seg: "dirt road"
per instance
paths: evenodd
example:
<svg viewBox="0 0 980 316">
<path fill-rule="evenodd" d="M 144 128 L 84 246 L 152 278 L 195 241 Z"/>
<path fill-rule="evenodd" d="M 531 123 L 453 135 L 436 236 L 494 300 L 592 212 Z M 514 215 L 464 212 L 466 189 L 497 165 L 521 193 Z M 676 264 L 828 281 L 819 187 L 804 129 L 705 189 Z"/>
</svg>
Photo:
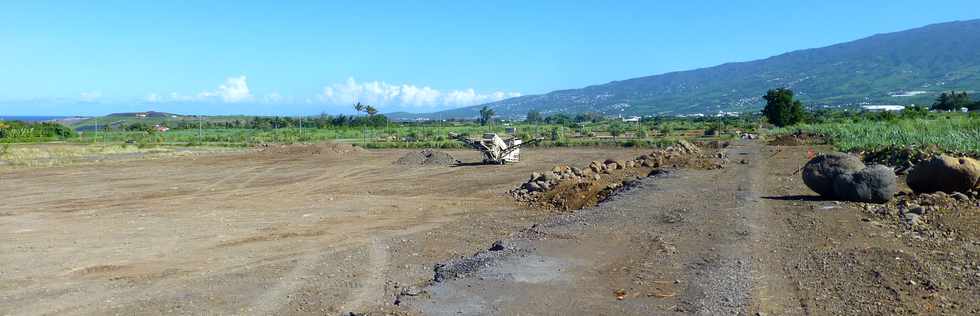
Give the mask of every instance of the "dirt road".
<svg viewBox="0 0 980 316">
<path fill-rule="evenodd" d="M 669 175 L 643 179 L 641 185 L 600 206 L 544 221 L 517 232 L 499 244 L 506 246 L 470 258 L 446 262 L 452 276 L 429 287 L 421 295 L 401 295 L 399 304 L 411 313 L 431 315 L 647 315 L 680 314 L 709 315 L 820 315 L 969 314 L 978 312 L 977 243 L 969 238 L 942 240 L 949 255 L 923 245 L 900 227 L 884 225 L 869 219 L 861 204 L 822 201 L 811 194 L 794 172 L 804 163 L 807 147 L 771 147 L 758 142 L 742 142 L 728 151 L 733 163 L 724 169 L 707 171 L 679 170 Z"/>
</svg>

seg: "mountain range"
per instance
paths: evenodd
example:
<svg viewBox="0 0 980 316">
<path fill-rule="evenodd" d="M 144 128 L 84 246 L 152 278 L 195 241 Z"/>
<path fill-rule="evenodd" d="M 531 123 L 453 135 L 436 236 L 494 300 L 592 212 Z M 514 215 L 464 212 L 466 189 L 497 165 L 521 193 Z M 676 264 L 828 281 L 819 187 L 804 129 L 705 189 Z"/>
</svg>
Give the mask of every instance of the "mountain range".
<svg viewBox="0 0 980 316">
<path fill-rule="evenodd" d="M 391 113 L 392 117 L 398 119 L 428 118 L 437 119 L 478 117 L 480 109 L 484 106 L 494 109 L 498 117 L 520 119 L 533 109 L 544 114 L 594 112 L 610 115 L 679 115 L 683 114 L 756 111 L 763 107 L 762 97 L 769 88 L 785 87 L 794 90 L 798 98 L 809 106 L 854 106 L 870 104 L 929 104 L 941 91 L 958 90 L 974 91 L 980 88 L 980 19 L 936 24 L 898 32 L 876 35 L 853 41 L 820 48 L 799 50 L 759 60 L 729 63 L 701 69 L 673 72 L 612 82 L 576 89 L 560 90 L 544 94 L 522 96 L 490 103 L 425 114 Z"/>
</svg>

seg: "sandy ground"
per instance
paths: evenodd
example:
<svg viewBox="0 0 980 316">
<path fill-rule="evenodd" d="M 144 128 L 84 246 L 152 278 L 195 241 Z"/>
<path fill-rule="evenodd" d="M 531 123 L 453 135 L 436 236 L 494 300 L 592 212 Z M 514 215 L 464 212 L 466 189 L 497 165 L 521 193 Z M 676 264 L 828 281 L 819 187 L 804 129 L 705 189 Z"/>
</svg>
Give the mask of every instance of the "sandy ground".
<svg viewBox="0 0 980 316">
<path fill-rule="evenodd" d="M 233 153 L 15 170 L 0 174 L 0 301 L 0 315 L 77 314 L 200 314 L 206 312 L 229 314 L 308 314 L 337 313 L 391 304 L 398 284 L 418 284 L 431 278 L 433 262 L 469 254 L 520 225 L 546 214 L 521 209 L 505 193 L 531 173 L 561 163 L 583 165 L 593 159 L 634 157 L 637 151 L 620 149 L 525 149 L 522 163 L 504 166 L 425 167 L 413 168 L 391 164 L 408 150 L 349 152 L 299 149 L 280 151 Z M 462 161 L 479 161 L 478 152 L 452 151 Z"/>
</svg>

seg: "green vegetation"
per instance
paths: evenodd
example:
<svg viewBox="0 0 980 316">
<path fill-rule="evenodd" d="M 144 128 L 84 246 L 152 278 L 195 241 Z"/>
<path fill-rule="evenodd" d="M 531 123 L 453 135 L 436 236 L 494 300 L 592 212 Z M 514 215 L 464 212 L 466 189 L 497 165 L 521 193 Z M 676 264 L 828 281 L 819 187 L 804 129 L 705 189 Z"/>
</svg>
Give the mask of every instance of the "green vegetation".
<svg viewBox="0 0 980 316">
<path fill-rule="evenodd" d="M 40 137 L 36 131 L 33 137 L 0 137 L 2 142 L 45 142 L 56 141 L 74 144 L 126 144 L 141 148 L 164 146 L 207 146 L 238 147 L 269 143 L 289 144 L 331 141 L 351 143 L 370 148 L 464 148 L 463 144 L 448 137 L 450 132 L 477 138 L 487 131 L 502 134 L 513 132 L 525 139 L 540 138 L 546 139 L 540 146 L 654 146 L 680 138 L 709 140 L 733 136 L 722 131 L 712 137 L 705 137 L 704 129 L 723 127 L 730 129 L 753 130 L 759 117 L 693 118 L 649 117 L 639 122 L 626 123 L 617 118 L 605 118 L 593 113 L 585 113 L 574 116 L 558 114 L 527 122 L 502 121 L 488 125 L 490 119 L 474 121 L 392 122 L 380 114 L 372 115 L 366 106 L 361 106 L 366 115 L 356 116 L 272 117 L 219 116 L 215 117 L 198 117 L 171 115 L 142 116 L 136 113 L 94 118 L 71 124 L 79 133 L 62 125 L 51 123 L 40 123 L 32 125 L 50 127 L 45 130 L 60 130 L 60 136 Z M 14 135 L 14 129 L 3 129 L 5 135 Z M 9 123 L 19 126 L 26 123 Z"/>
<path fill-rule="evenodd" d="M 5 143 L 28 142 L 42 142 L 68 139 L 77 136 L 73 130 L 61 124 L 44 122 L 34 123 L 15 121 L 0 121 L 0 142 Z"/>
<path fill-rule="evenodd" d="M 961 113 L 921 113 L 921 109 L 908 109 L 898 116 L 889 112 L 878 113 L 842 114 L 837 113 L 826 117 L 822 122 L 807 123 L 771 131 L 772 134 L 812 133 L 822 135 L 840 151 L 878 151 L 899 149 L 936 147 L 939 151 L 980 155 L 980 118 L 974 113 L 967 114 Z"/>
<path fill-rule="evenodd" d="M 804 112 L 802 104 L 797 100 L 794 99 L 794 94 L 791 90 L 783 88 L 773 90 L 769 90 L 763 98 L 767 102 L 765 107 L 762 112 L 769 122 L 779 127 L 793 125 L 801 122 L 804 117 Z"/>
<path fill-rule="evenodd" d="M 485 106 L 480 110 L 480 117 L 479 122 L 481 126 L 482 126 L 486 125 L 492 121 L 494 114 L 495 116 L 495 111 Z"/>
<path fill-rule="evenodd" d="M 930 109 L 942 111 L 957 111 L 964 107 L 974 111 L 977 104 L 970 101 L 970 96 L 965 91 L 958 93 L 956 91 L 952 91 L 948 94 L 943 92 L 936 100 Z"/>
</svg>

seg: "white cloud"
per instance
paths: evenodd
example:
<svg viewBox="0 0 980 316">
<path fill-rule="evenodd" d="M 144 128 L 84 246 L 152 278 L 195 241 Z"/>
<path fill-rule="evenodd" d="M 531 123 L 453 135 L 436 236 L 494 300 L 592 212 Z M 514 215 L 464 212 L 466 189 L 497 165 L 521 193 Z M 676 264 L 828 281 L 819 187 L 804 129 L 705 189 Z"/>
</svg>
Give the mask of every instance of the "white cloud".
<svg viewBox="0 0 980 316">
<path fill-rule="evenodd" d="M 379 106 L 390 106 L 417 109 L 430 109 L 435 108 L 465 106 L 497 101 L 507 98 L 520 96 L 520 93 L 498 91 L 490 93 L 478 93 L 473 88 L 462 90 L 440 91 L 427 86 L 417 86 L 410 84 L 395 85 L 377 81 L 359 83 L 351 77 L 346 82 L 329 85 L 324 87 L 322 93 L 318 96 L 321 102 L 337 105 L 344 105 L 359 102 Z"/>
<path fill-rule="evenodd" d="M 198 101 L 221 101 L 227 103 L 235 103 L 254 100 L 247 83 L 247 77 L 243 75 L 235 77 L 230 77 L 214 91 L 204 91 L 194 95 L 183 95 L 176 92 L 172 92 L 166 96 L 162 96 L 155 93 L 151 93 L 145 97 L 145 100 L 152 103 L 163 102 Z"/>
<path fill-rule="evenodd" d="M 215 95 L 220 96 L 222 100 L 229 103 L 233 103 L 250 100 L 253 98 L 247 85 L 247 80 L 246 76 L 242 75 L 237 77 L 231 77 L 226 79 L 225 84 L 220 85 L 217 91 L 211 93 Z"/>
<path fill-rule="evenodd" d="M 80 93 L 80 99 L 83 101 L 87 102 L 91 102 L 96 100 L 102 97 L 102 93 L 99 91 L 87 91 L 89 92 L 84 92 Z"/>
</svg>

